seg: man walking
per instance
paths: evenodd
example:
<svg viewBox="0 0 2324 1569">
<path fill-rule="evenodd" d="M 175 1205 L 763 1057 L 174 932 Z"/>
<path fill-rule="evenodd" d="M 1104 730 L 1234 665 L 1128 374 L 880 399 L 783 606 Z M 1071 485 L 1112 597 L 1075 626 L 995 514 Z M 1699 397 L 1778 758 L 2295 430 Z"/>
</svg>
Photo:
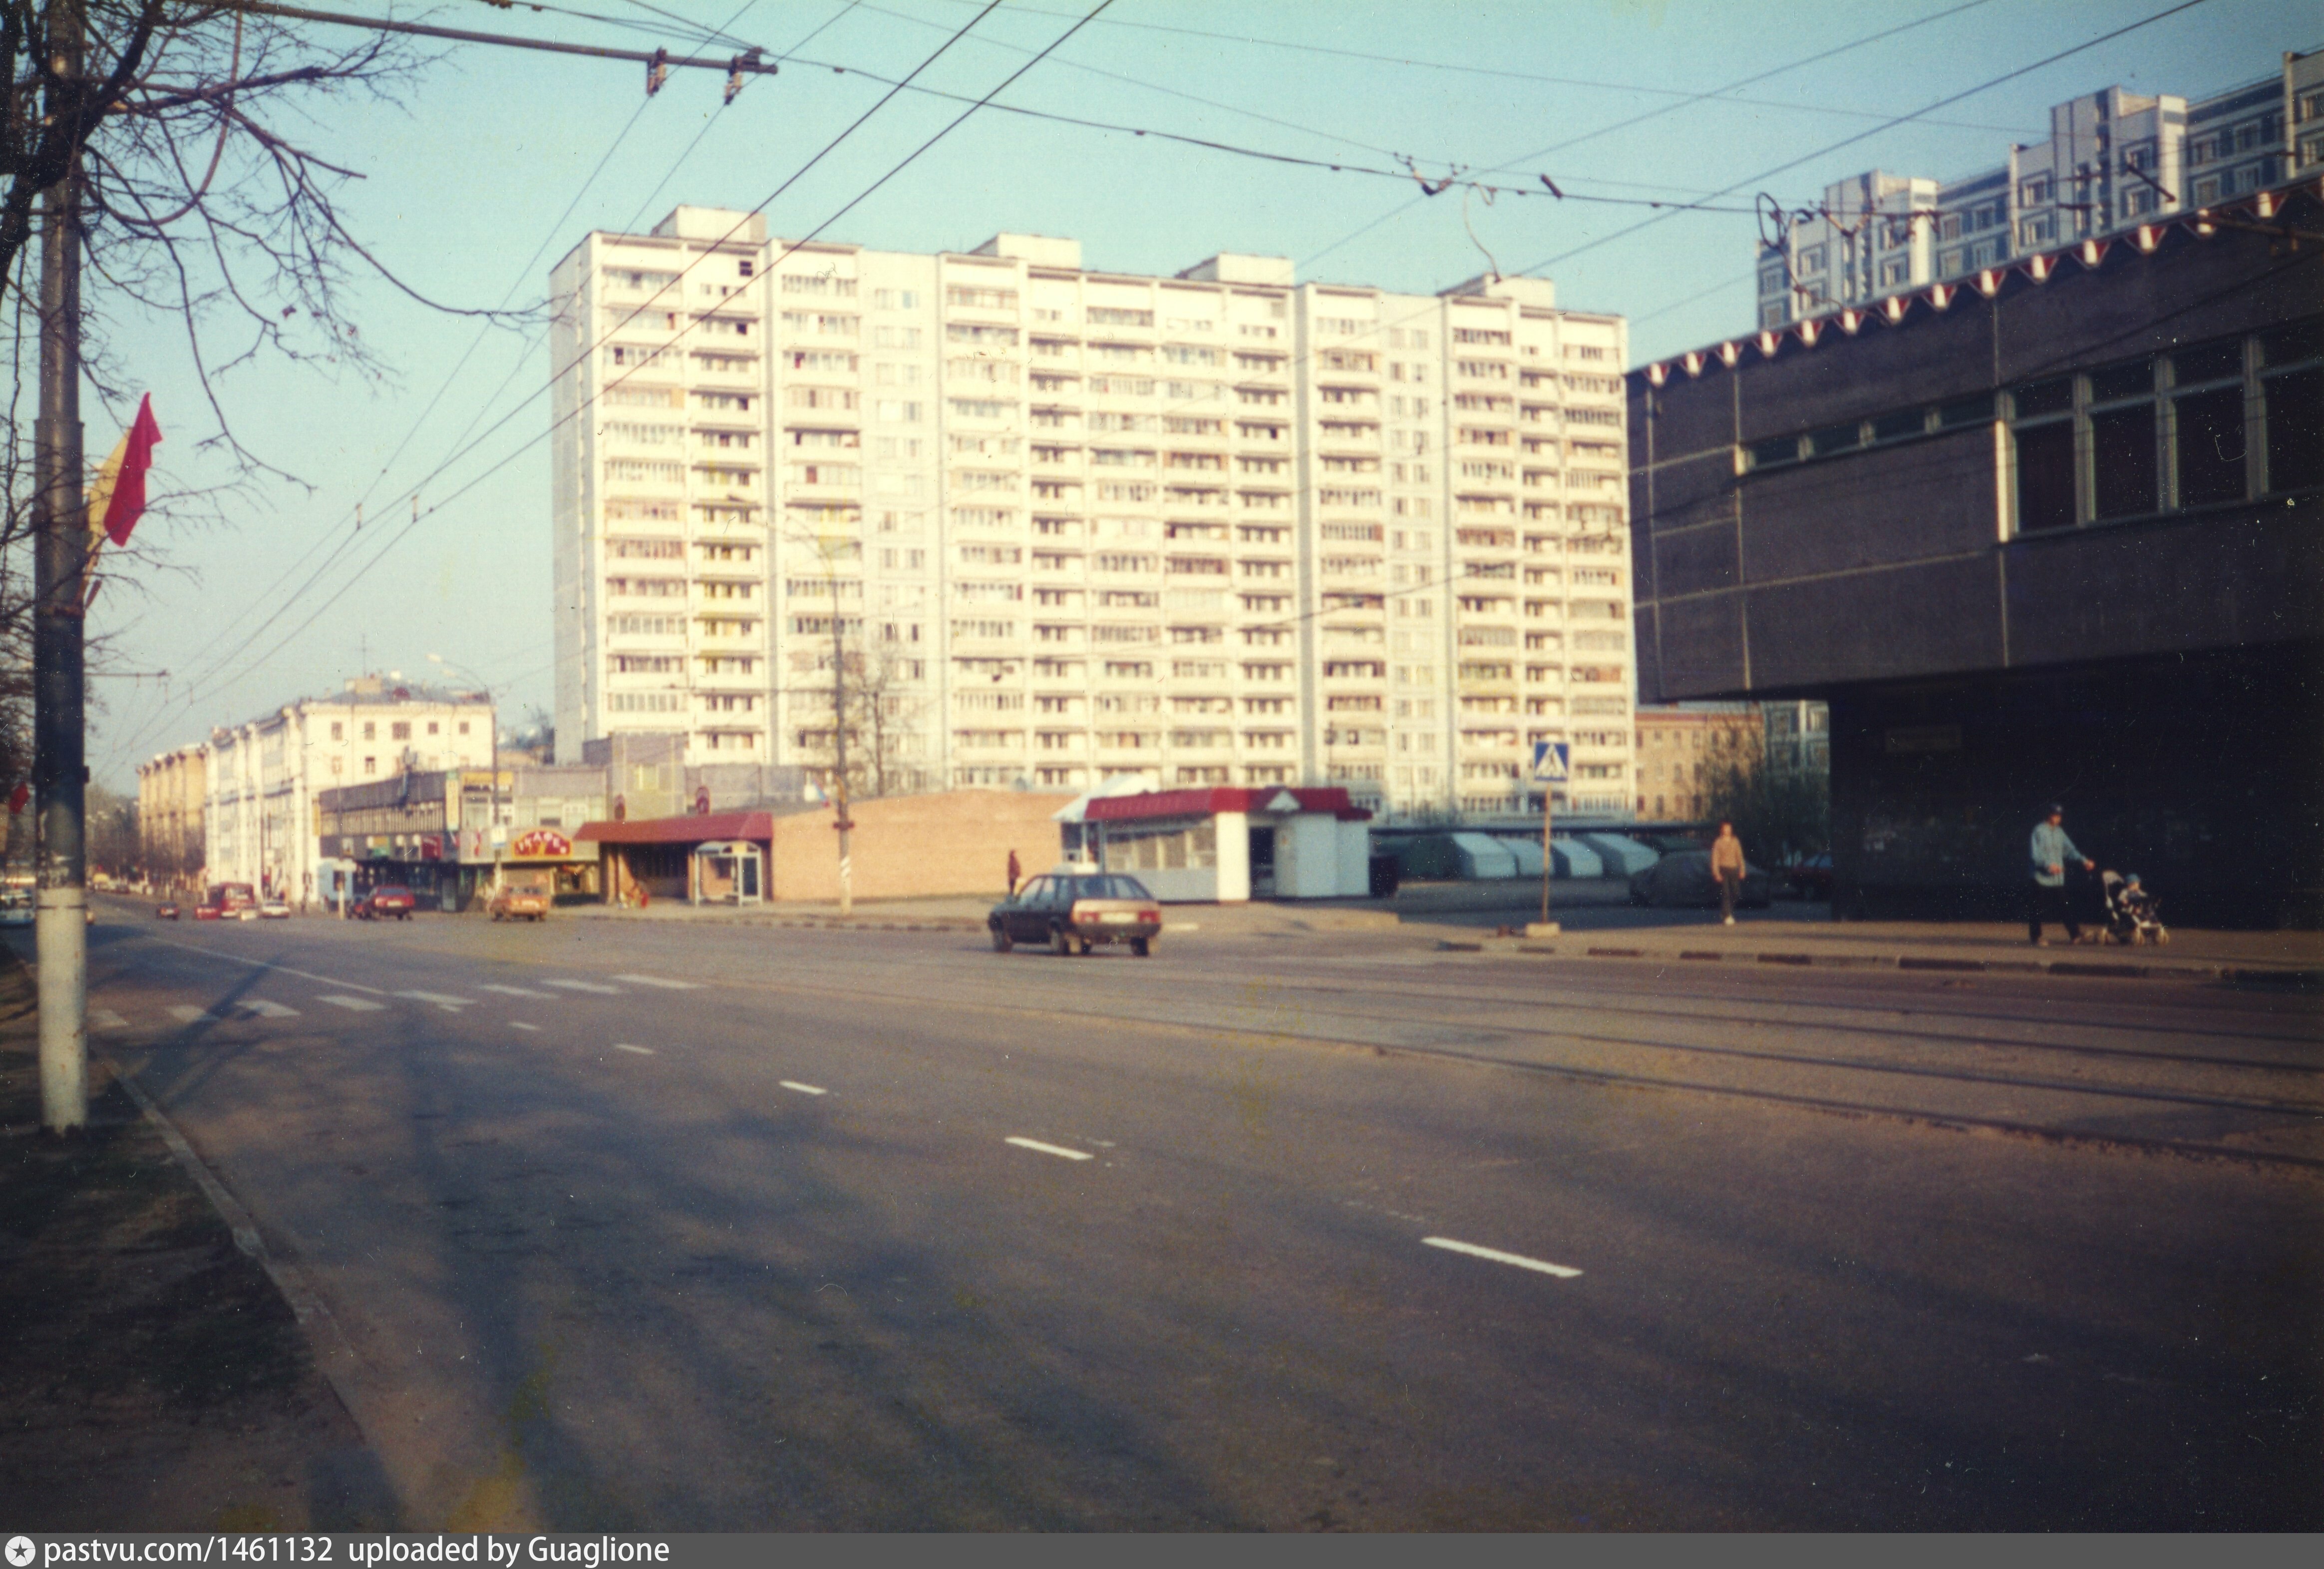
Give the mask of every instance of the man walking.
<svg viewBox="0 0 2324 1569">
<path fill-rule="evenodd" d="M 2083 855 L 2062 828 L 2063 806 L 2052 804 L 2043 822 L 2036 825 L 2032 833 L 2030 845 L 2032 879 L 2028 918 L 2029 943 L 2043 946 L 2045 919 L 2062 923 L 2070 943 L 2080 943 L 2080 930 L 2066 897 L 2064 866 L 2068 859 L 2079 861 L 2085 872 L 2094 870 L 2094 863 Z"/>
<path fill-rule="evenodd" d="M 1723 925 L 1734 926 L 1734 909 L 1742 886 L 1747 866 L 1744 852 L 1730 822 L 1722 821 L 1711 852 L 1710 869 L 1719 886 Z"/>
<path fill-rule="evenodd" d="M 1007 855 L 1006 874 L 1009 895 L 1012 897 L 1016 891 L 1021 878 L 1021 867 L 1019 856 L 1015 849 L 1011 848 Z"/>
</svg>

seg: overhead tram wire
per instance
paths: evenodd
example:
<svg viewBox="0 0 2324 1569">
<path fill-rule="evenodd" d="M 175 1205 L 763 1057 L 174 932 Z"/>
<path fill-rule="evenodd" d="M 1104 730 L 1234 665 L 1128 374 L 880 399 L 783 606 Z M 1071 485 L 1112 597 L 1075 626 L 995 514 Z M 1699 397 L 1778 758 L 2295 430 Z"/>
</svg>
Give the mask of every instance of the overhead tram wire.
<svg viewBox="0 0 2324 1569">
<path fill-rule="evenodd" d="M 1238 44 L 1347 58 L 1408 68 L 1532 81 L 1547 85 L 1692 100 L 1698 95 L 1683 89 L 1585 78 L 1569 78 L 1446 61 L 1411 59 L 1290 41 L 1234 34 L 1109 17 L 1105 26 L 1166 32 Z M 1729 102 L 1744 106 L 1873 119 L 1882 117 L 1880 111 L 1850 109 L 1827 105 L 1805 105 L 1781 100 L 1729 98 Z M 1954 121 L 1929 121 L 1937 126 L 2019 135 L 2029 134 L 2026 127 Z M 1011 8 L 1019 14 L 1057 16 L 1067 14 L 1021 4 Z M 973 4 L 976 0 L 947 0 L 955 5 Z"/>
<path fill-rule="evenodd" d="M 569 413 L 552 421 L 549 429 L 525 441 L 414 518 L 391 536 L 354 577 L 326 598 L 311 614 L 260 657 L 260 663 L 293 640 L 366 575 L 388 551 L 426 520 L 469 492 L 579 416 L 597 401 L 595 393 Z M 775 262 L 778 265 L 865 200 L 982 108 L 990 106 L 992 99 L 1017 81 L 1114 2 L 1102 0 L 1099 5 L 1051 43 L 1048 48 L 1022 65 L 984 96 L 850 199 L 802 238 L 790 242 Z M 873 105 L 740 219 L 732 230 L 702 254 L 705 257 L 715 252 L 716 246 L 732 238 L 751 218 L 758 216 L 871 116 L 904 90 L 911 79 L 930 66 L 1001 3 L 994 0 L 922 61 L 904 81 L 896 84 Z M 513 410 L 469 446 L 446 460 L 436 472 L 439 474 L 515 417 Z M 674 342 L 690 333 L 695 324 L 687 322 L 670 341 Z M 605 339 L 599 337 L 583 351 L 584 355 L 594 354 Z M 703 259 L 699 256 L 678 273 L 681 281 Z M 204 694 L 198 693 L 188 697 L 189 705 Z M 626 374 L 609 383 L 609 387 L 627 379 Z M 243 647 L 247 648 L 254 640 L 246 640 Z"/>
<path fill-rule="evenodd" d="M 1488 173 L 1507 172 L 1595 138 L 1707 102 L 1716 101 L 1739 88 L 1797 70 L 1989 4 L 1991 0 L 1969 0 L 1948 8 L 1755 73 L 1563 140 L 1537 152 L 1484 171 Z M 1310 265 L 1335 250 L 1420 204 L 1425 198 L 1416 197 L 1304 260 L 1301 265 Z"/>
<path fill-rule="evenodd" d="M 605 153 L 602 156 L 596 168 L 577 191 L 566 210 L 558 218 L 548 235 L 545 235 L 540 244 L 536 249 L 532 258 L 524 264 L 526 270 L 530 269 L 539 259 L 549 245 L 553 242 L 556 228 L 562 226 L 576 208 L 581 198 L 610 160 L 623 138 L 642 115 L 645 103 L 650 103 L 652 95 L 650 94 L 624 127 L 622 131 L 608 147 Z M 211 682 L 217 673 L 236 658 L 263 634 L 263 629 L 254 632 L 223 655 L 209 662 L 205 669 L 196 673 L 188 679 L 188 695 L 184 700 L 185 706 L 189 706 L 194 703 L 216 689 L 214 686 L 204 688 L 203 683 Z M 508 376 L 504 377 L 499 388 L 495 389 L 475 416 L 472 418 L 469 424 L 453 444 L 457 450 L 452 459 L 448 459 L 410 487 L 394 496 L 388 504 L 392 506 L 396 503 L 411 498 L 413 494 L 431 479 L 441 474 L 450 462 L 456 461 L 457 457 L 464 455 L 467 448 L 460 447 L 460 443 L 465 440 L 468 433 L 474 429 L 476 420 L 482 418 L 484 414 L 489 411 L 492 401 L 497 399 L 501 390 L 505 388 L 509 380 L 512 379 L 516 370 L 522 368 L 521 359 Z M 303 595 L 317 582 L 328 568 L 345 551 L 346 548 L 355 542 L 356 535 L 350 533 L 349 537 L 332 551 L 331 556 L 301 584 L 299 594 Z M 158 713 L 151 722 L 129 739 L 125 745 L 134 745 L 160 724 L 166 715 Z M 689 144 L 687 153 L 682 153 L 679 158 L 665 174 L 659 184 L 656 187 L 657 190 L 665 185 L 687 155 L 691 152 L 693 144 Z M 729 26 L 753 7 L 759 0 L 746 0 L 745 4 L 729 19 Z M 821 32 L 845 13 L 845 7 L 841 12 L 836 14 L 807 36 L 811 38 Z M 297 562 L 277 580 L 277 586 L 280 582 L 287 579 L 297 568 Z M 419 427 L 416 422 L 412 431 L 407 434 L 403 445 L 408 446 L 412 435 L 416 433 Z M 517 287 L 521 284 L 521 271 L 517 281 L 512 284 L 510 294 L 513 294 Z M 301 562 L 313 554 L 313 546 L 299 558 Z M 449 384 L 448 377 L 444 388 L 440 388 L 437 396 L 440 399 L 444 391 Z M 262 596 L 253 604 L 263 603 L 265 596 Z M 495 429 L 501 422 L 505 424 L 505 416 L 502 421 L 496 422 Z M 420 420 L 424 421 L 427 415 L 423 412 Z M 590 350 L 592 353 L 596 346 L 593 344 Z M 398 457 L 402 449 L 401 445 L 398 449 Z M 936 57 L 933 55 L 928 58 L 932 60 Z M 430 410 L 435 406 L 431 400 Z M 463 355 L 463 364 L 467 356 Z M 470 353 L 475 346 L 472 344 Z M 267 593 L 272 594 L 272 586 Z M 478 342 L 482 342 L 480 334 Z M 697 135 L 696 143 L 700 141 Z M 852 7 L 853 0 L 849 0 Z M 391 457 L 390 464 L 394 460 Z M 835 140 L 833 145 L 836 145 Z"/>
<path fill-rule="evenodd" d="M 1905 124 L 1923 120 L 1931 110 L 1948 106 L 2123 36 L 2206 4 L 2209 0 L 2178 0 L 2177 4 L 1962 90 L 1938 98 L 1928 105 L 1775 165 L 1722 188 L 1719 194 L 1725 197 Z M 1665 215 L 1656 215 L 1613 233 L 1586 242 L 1523 269 L 1519 275 L 1528 275 L 1658 224 Z"/>
</svg>

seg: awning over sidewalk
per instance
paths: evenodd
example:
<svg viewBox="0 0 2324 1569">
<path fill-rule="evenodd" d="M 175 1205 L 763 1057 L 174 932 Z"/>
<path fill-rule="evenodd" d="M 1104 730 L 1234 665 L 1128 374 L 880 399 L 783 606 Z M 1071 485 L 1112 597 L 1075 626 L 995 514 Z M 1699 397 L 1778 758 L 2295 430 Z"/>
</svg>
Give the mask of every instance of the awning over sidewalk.
<svg viewBox="0 0 2324 1569">
<path fill-rule="evenodd" d="M 764 843 L 773 838 L 774 815 L 761 810 L 671 817 L 633 821 L 607 821 L 585 824 L 576 833 L 576 840 L 607 844 L 694 844 L 706 842 L 745 840 Z"/>
</svg>

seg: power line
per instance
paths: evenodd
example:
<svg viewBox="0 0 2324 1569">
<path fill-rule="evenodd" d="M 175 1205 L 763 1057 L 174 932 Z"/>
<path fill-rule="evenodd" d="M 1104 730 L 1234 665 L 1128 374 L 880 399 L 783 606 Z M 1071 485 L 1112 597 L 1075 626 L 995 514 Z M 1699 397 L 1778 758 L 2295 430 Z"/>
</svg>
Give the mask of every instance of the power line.
<svg viewBox="0 0 2324 1569">
<path fill-rule="evenodd" d="M 1930 110 L 1957 103 L 2161 21 L 2206 4 L 2208 0 L 2181 0 L 2163 10 L 1955 93 L 1946 95 L 1918 109 L 1892 118 L 1864 132 L 1855 134 L 1729 184 L 1717 194 L 1729 195 L 1906 123 L 1923 119 Z M 1521 270 L 1528 275 L 1659 223 L 1665 215 L 1656 215 L 1613 233 L 1593 239 Z"/>
<path fill-rule="evenodd" d="M 1248 45 L 1358 60 L 1416 69 L 1487 76 L 1559 86 L 1692 100 L 1707 96 L 1721 97 L 1739 106 L 1872 119 L 1883 117 L 1879 111 L 1849 109 L 1830 106 L 1727 97 L 1731 88 L 1706 95 L 1650 84 L 1618 82 L 1597 78 L 1563 77 L 1491 67 L 1387 55 L 1323 45 L 1118 19 L 1105 22 L 1111 27 L 1163 32 Z M 1930 121 L 1936 125 L 2013 134 L 2027 134 L 2026 127 L 1966 122 Z M 1020 14 L 1056 16 L 1066 14 L 1021 4 L 1011 8 Z M 973 4 L 975 0 L 948 0 L 954 4 Z"/>
<path fill-rule="evenodd" d="M 1783 75 L 1978 7 L 1990 0 L 1969 0 L 1945 9 L 1739 78 L 1557 142 L 1542 150 L 1497 166 L 1485 172 L 1503 172 L 1603 135 L 1721 97 L 1739 88 Z M 1315 261 L 1418 205 L 1416 198 L 1316 252 L 1302 264 L 1312 265 Z"/>
<path fill-rule="evenodd" d="M 424 511 L 416 510 L 414 518 L 387 540 L 376 552 L 344 584 L 325 599 L 310 614 L 260 657 L 259 663 L 270 658 L 300 633 L 358 582 L 398 543 L 418 527 L 420 523 L 460 498 L 551 435 L 557 430 L 578 417 L 597 401 L 594 394 L 573 411 L 552 422 L 549 429 L 528 439 L 445 497 Z M 882 187 L 964 122 L 979 109 L 989 106 L 993 98 L 1028 72 L 1113 2 L 1113 0 L 1102 0 L 1096 7 L 1053 42 L 1048 47 L 1019 67 L 989 92 L 923 143 L 819 224 L 807 235 L 788 244 L 780 255 L 775 259 L 776 264 L 815 238 Z M 687 265 L 679 275 L 680 280 L 706 257 L 715 252 L 717 246 L 731 239 L 749 219 L 761 212 L 792 185 L 882 106 L 903 90 L 912 78 L 908 77 L 893 86 L 890 92 L 856 119 L 759 204 L 743 216 L 728 234 Z M 949 38 L 915 69 L 911 76 L 916 76 L 931 65 L 964 36 L 982 19 L 999 5 L 1001 0 L 993 0 L 986 7 Z M 506 423 L 516 413 L 513 410 L 478 438 L 478 444 Z M 472 443 L 470 447 L 447 459 L 435 472 L 439 474 L 477 443 Z M 678 331 L 673 342 L 691 332 L 695 324 L 690 322 Z M 600 338 L 584 349 L 584 355 L 593 353 L 604 339 Z M 197 693 L 189 695 L 188 704 L 198 699 L 205 693 Z M 628 379 L 625 374 L 608 384 L 608 388 Z M 630 318 L 625 318 L 623 323 L 608 329 L 608 333 L 618 330 Z M 243 647 L 246 648 L 252 640 L 246 640 Z M 235 679 L 246 671 L 237 672 Z M 581 360 L 577 356 L 574 364 L 580 364 Z M 633 309 L 632 318 L 638 313 Z"/>
</svg>

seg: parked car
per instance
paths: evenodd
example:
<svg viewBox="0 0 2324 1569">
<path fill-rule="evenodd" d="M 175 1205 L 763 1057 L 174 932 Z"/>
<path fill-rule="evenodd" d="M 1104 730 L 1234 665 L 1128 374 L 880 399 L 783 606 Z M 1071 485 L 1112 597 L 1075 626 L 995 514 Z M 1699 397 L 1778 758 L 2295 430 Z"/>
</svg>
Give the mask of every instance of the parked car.
<svg viewBox="0 0 2324 1569">
<path fill-rule="evenodd" d="M 154 913 L 157 919 L 177 920 L 180 918 L 180 906 L 173 901 L 166 901 L 157 906 Z"/>
<path fill-rule="evenodd" d="M 11 887 L 0 895 L 0 925 L 16 926 L 35 924 L 35 896 L 32 889 Z"/>
<path fill-rule="evenodd" d="M 1655 865 L 1635 874 L 1629 881 L 1629 902 L 1634 905 L 1665 908 L 1717 908 L 1720 901 L 1717 883 L 1711 874 L 1709 852 L 1698 850 L 1666 855 Z M 1738 902 L 1747 908 L 1767 908 L 1772 902 L 1771 881 L 1766 871 L 1748 866 Z"/>
<path fill-rule="evenodd" d="M 370 891 L 354 908 L 354 914 L 359 918 L 366 920 L 387 918 L 408 920 L 416 908 L 416 898 L 409 888 L 399 885 L 380 885 Z"/>
<path fill-rule="evenodd" d="M 1784 878 L 1786 888 L 1794 897 L 1804 900 L 1830 901 L 1833 890 L 1833 872 L 1831 858 L 1828 852 L 1813 855 L 1796 858 L 1784 868 Z"/>
<path fill-rule="evenodd" d="M 279 896 L 269 896 L 261 901 L 257 909 L 257 918 L 263 919 L 289 919 L 291 912 L 287 901 Z"/>
<path fill-rule="evenodd" d="M 493 920 L 513 919 L 544 920 L 553 903 L 555 872 L 552 869 L 542 867 L 503 868 L 499 882 L 487 903 L 487 910 Z"/>
<path fill-rule="evenodd" d="M 1057 955 L 1089 954 L 1098 944 L 1126 944 L 1137 956 L 1148 956 L 1163 920 L 1157 900 L 1135 878 L 1118 874 L 1054 873 L 1032 878 L 1017 894 L 995 906 L 987 918 L 993 949 L 1006 954 L 1018 943 L 1047 944 Z"/>
</svg>

